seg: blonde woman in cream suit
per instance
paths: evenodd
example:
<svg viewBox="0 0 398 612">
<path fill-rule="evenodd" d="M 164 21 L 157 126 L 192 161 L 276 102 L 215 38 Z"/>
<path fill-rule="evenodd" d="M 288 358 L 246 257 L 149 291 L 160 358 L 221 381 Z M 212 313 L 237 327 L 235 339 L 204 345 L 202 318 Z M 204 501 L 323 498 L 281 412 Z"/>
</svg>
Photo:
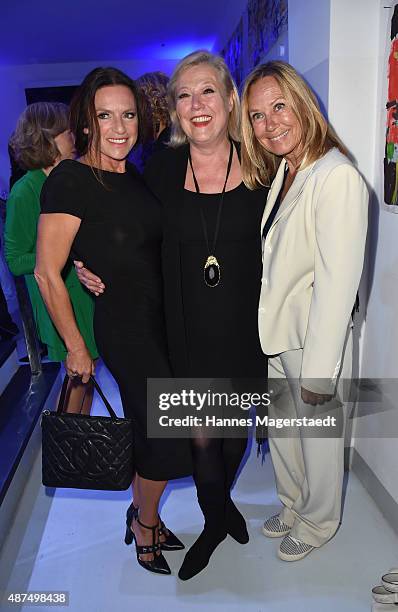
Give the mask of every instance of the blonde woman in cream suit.
<svg viewBox="0 0 398 612">
<path fill-rule="evenodd" d="M 269 537 L 283 537 L 278 554 L 284 561 L 298 561 L 327 542 L 336 532 L 340 520 L 344 461 L 344 435 L 345 407 L 340 401 L 342 380 L 350 378 L 352 366 L 352 312 L 363 267 L 368 214 L 368 193 L 365 183 L 346 155 L 345 148 L 322 116 L 314 94 L 291 66 L 282 62 L 270 62 L 255 69 L 246 81 L 242 103 L 243 142 L 242 147 L 243 173 L 245 183 L 252 188 L 272 183 L 261 224 L 263 260 L 262 285 L 259 308 L 259 330 L 262 348 L 269 357 L 269 377 L 280 381 L 270 413 L 270 417 L 334 415 L 340 423 L 339 435 L 329 429 L 316 434 L 304 428 L 291 430 L 289 436 L 277 437 L 270 427 L 269 440 L 279 498 L 283 506 L 281 512 L 265 521 L 262 533 Z"/>
</svg>

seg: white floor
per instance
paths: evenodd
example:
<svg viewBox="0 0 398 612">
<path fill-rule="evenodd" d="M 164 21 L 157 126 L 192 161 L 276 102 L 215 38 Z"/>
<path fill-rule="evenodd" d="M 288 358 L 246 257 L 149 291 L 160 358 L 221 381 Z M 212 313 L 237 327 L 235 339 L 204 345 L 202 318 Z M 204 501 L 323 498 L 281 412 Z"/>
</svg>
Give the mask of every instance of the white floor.
<svg viewBox="0 0 398 612">
<path fill-rule="evenodd" d="M 206 570 L 189 582 L 180 582 L 176 575 L 185 552 L 166 553 L 173 576 L 157 576 L 143 570 L 136 562 L 133 549 L 124 545 L 124 513 L 130 501 L 128 493 L 101 493 L 58 489 L 52 499 L 40 485 L 40 460 L 36 463 L 9 536 L 3 547 L 0 562 L 0 589 L 6 592 L 47 591 L 69 591 L 70 600 L 69 609 L 73 612 L 116 612 L 130 610 L 187 612 L 197 610 L 216 611 L 290 612 L 362 612 L 372 610 L 371 589 L 389 568 L 398 565 L 398 537 L 387 524 L 373 502 L 354 475 L 349 474 L 343 524 L 333 540 L 300 562 L 288 564 L 277 559 L 276 552 L 279 541 L 265 538 L 260 531 L 263 519 L 276 511 L 278 506 L 269 454 L 263 466 L 257 458 L 253 448 L 234 490 L 234 496 L 240 509 L 248 520 L 251 540 L 245 547 L 228 538 L 220 545 Z M 162 517 L 189 547 L 201 529 L 201 515 L 197 505 L 192 480 L 186 479 L 170 485 L 164 497 Z M 113 402 L 117 404 L 115 388 L 103 368 L 98 375 L 105 391 Z M 398 610 L 396 606 L 383 605 L 373 608 L 374 612 Z M 20 610 L 29 608 L 14 605 L 8 609 L 3 602 L 1 609 Z M 39 606 L 40 610 L 51 610 L 50 606 Z"/>
</svg>

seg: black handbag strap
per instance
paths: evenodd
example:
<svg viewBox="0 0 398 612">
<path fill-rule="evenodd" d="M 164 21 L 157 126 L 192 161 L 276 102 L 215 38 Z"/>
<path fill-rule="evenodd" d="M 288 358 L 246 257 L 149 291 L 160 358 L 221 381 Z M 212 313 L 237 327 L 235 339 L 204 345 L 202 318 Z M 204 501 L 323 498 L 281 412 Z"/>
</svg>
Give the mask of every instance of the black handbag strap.
<svg viewBox="0 0 398 612">
<path fill-rule="evenodd" d="M 94 386 L 94 387 L 100 396 L 104 403 L 104 404 L 108 411 L 110 415 L 113 419 L 117 419 L 118 418 L 116 414 L 113 410 L 109 402 L 106 398 L 97 382 L 94 377 L 95 376 L 90 376 L 90 380 L 91 380 Z"/>
<path fill-rule="evenodd" d="M 100 396 L 112 419 L 116 419 L 118 418 L 116 414 L 112 408 L 109 402 L 106 398 L 97 382 L 94 377 L 95 376 L 90 376 L 90 380 L 96 390 Z M 67 389 L 70 378 L 68 375 L 65 375 L 61 390 L 60 396 L 56 413 L 60 414 L 64 412 L 64 406 Z"/>
</svg>

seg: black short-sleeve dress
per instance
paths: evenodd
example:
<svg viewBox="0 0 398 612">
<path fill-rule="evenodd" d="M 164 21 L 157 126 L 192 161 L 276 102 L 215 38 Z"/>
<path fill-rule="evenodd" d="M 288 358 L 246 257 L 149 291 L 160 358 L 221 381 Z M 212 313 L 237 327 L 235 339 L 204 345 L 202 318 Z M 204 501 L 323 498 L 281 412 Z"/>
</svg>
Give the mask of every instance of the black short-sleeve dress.
<svg viewBox="0 0 398 612">
<path fill-rule="evenodd" d="M 106 291 L 95 300 L 94 331 L 100 355 L 118 383 L 125 415 L 133 419 L 137 471 L 141 476 L 151 480 L 165 480 L 181 477 L 192 473 L 190 448 L 187 440 L 152 439 L 146 437 L 146 377 L 171 377 L 166 338 L 163 304 L 163 290 L 160 257 L 162 234 L 161 215 L 158 203 L 148 190 L 134 167 L 128 164 L 125 173 L 102 172 L 103 184 L 98 180 L 91 167 L 73 160 L 64 160 L 52 171 L 44 186 L 41 196 L 42 213 L 65 213 L 78 217 L 82 221 L 72 246 L 71 257 L 82 261 L 102 279 L 106 287 Z"/>
</svg>

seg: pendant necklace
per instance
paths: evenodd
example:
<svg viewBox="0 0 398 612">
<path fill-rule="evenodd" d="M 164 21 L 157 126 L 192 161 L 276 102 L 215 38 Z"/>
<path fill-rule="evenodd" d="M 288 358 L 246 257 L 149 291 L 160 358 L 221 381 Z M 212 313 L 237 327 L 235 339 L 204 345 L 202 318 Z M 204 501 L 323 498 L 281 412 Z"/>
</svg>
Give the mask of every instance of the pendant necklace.
<svg viewBox="0 0 398 612">
<path fill-rule="evenodd" d="M 222 209 L 226 187 L 232 165 L 233 153 L 233 144 L 230 140 L 230 151 L 225 180 L 218 207 L 216 224 L 212 248 L 210 250 L 206 220 L 204 214 L 202 202 L 200 202 L 200 211 L 202 226 L 208 254 L 203 271 L 205 284 L 210 287 L 214 287 L 219 284 L 221 277 L 221 272 L 220 265 L 215 255 L 215 250 L 219 233 Z M 192 172 L 196 193 L 200 194 L 199 184 L 198 183 L 194 171 L 190 151 L 189 152 L 189 161 Z"/>
</svg>

